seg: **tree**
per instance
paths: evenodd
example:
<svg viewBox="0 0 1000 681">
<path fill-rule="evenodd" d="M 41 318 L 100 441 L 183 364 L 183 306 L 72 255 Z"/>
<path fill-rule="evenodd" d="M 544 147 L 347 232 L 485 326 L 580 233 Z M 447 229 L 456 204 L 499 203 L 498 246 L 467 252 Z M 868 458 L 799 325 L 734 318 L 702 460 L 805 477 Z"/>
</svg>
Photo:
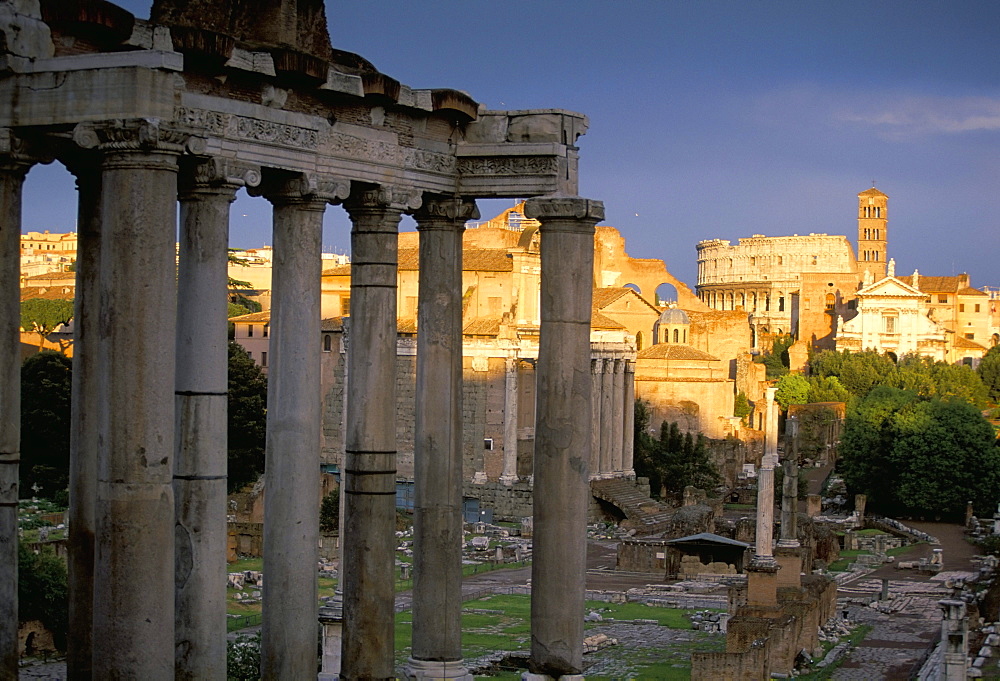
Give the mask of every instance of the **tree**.
<svg viewBox="0 0 1000 681">
<path fill-rule="evenodd" d="M 58 558 L 50 547 L 45 547 L 36 555 L 26 544 L 22 543 L 18 547 L 18 619 L 20 623 L 38 620 L 52 633 L 56 647 L 61 650 L 65 650 L 68 625 L 68 600 L 67 569 L 62 559 Z"/>
<path fill-rule="evenodd" d="M 339 528 L 340 502 L 340 495 L 339 490 L 334 490 L 323 497 L 320 509 L 320 530 L 323 532 L 337 532 Z"/>
<path fill-rule="evenodd" d="M 61 324 L 68 324 L 74 313 L 74 300 L 36 298 L 21 301 L 20 308 L 20 326 L 26 332 L 35 332 L 39 338 L 39 348 L 43 347 L 46 337 L 50 334 Z"/>
<path fill-rule="evenodd" d="M 977 371 L 984 386 L 987 391 L 988 398 L 994 403 L 1000 403 L 1000 344 L 991 348 L 982 359 L 977 369 Z"/>
<path fill-rule="evenodd" d="M 743 391 L 739 391 L 734 400 L 734 408 L 733 415 L 740 418 L 743 423 L 746 424 L 746 418 L 752 411 L 747 395 Z"/>
<path fill-rule="evenodd" d="M 21 436 L 20 495 L 31 496 L 35 485 L 40 487 L 40 495 L 51 499 L 67 488 L 69 474 L 72 361 L 56 351 L 42 351 L 27 358 L 21 368 Z"/>
<path fill-rule="evenodd" d="M 666 440 L 661 437 L 661 453 L 663 485 L 667 492 L 679 500 L 682 496 L 685 487 L 692 486 L 705 490 L 711 490 L 720 484 L 721 480 L 717 470 L 709 458 L 704 435 L 700 433 L 695 437 L 689 432 L 680 437 L 676 430 L 677 424 L 673 423 L 669 427 L 670 435 Z M 662 433 L 666 428 L 660 428 Z"/>
<path fill-rule="evenodd" d="M 770 352 L 761 354 L 754 358 L 754 362 L 764 364 L 766 368 L 766 377 L 769 379 L 776 379 L 788 373 L 789 369 L 789 364 L 788 349 L 794 342 L 793 336 L 787 334 L 774 337 Z"/>
<path fill-rule="evenodd" d="M 775 398 L 782 410 L 787 410 L 790 404 L 808 404 L 811 387 L 809 380 L 800 374 L 786 374 L 780 378 L 776 385 L 777 387 Z"/>
<path fill-rule="evenodd" d="M 228 486 L 230 494 L 256 479 L 264 470 L 264 460 L 266 425 L 266 403 L 267 381 L 261 370 L 238 343 L 230 341 L 228 348 Z"/>
<path fill-rule="evenodd" d="M 641 399 L 636 399 L 634 405 L 633 465 L 637 476 L 648 478 L 652 494 L 658 495 L 661 488 L 660 474 L 653 461 L 653 453 L 656 441 L 649 432 L 651 415 L 648 402 Z"/>
<path fill-rule="evenodd" d="M 971 499 L 979 513 L 992 512 L 1000 486 L 1000 452 L 989 424 L 975 407 L 961 399 L 922 398 L 916 392 L 880 386 L 849 411 L 842 437 L 838 467 L 850 492 L 868 494 L 869 508 L 888 514 L 945 516 L 960 516 Z"/>
</svg>

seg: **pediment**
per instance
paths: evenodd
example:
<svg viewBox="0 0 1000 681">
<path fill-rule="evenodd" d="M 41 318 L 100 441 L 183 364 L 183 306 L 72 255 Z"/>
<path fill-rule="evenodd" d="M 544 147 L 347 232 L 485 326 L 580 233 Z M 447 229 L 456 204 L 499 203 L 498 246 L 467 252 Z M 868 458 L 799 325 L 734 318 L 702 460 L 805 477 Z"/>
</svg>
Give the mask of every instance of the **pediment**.
<svg viewBox="0 0 1000 681">
<path fill-rule="evenodd" d="M 859 290 L 857 294 L 860 297 L 891 297 L 924 298 L 926 294 L 911 286 L 893 277 L 886 277 Z"/>
</svg>

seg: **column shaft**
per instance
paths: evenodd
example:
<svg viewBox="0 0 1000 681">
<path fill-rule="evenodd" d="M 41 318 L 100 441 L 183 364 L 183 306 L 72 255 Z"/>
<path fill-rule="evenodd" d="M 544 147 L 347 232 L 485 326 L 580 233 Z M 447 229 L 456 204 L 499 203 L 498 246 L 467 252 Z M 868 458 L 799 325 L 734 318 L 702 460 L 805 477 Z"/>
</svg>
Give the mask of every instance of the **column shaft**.
<svg viewBox="0 0 1000 681">
<path fill-rule="evenodd" d="M 588 465 L 590 457 L 591 436 L 586 421 L 591 412 L 590 335 L 593 276 L 594 226 L 603 216 L 603 204 L 576 197 L 528 200 L 525 215 L 541 220 L 541 293 L 542 309 L 537 378 L 537 408 L 533 506 L 534 524 L 531 618 L 532 645 L 529 666 L 531 673 L 555 678 L 581 674 L 585 585 L 586 529 L 589 490 Z"/>
<path fill-rule="evenodd" d="M 774 563 L 773 554 L 774 475 L 774 468 L 777 462 L 777 406 L 774 400 L 776 388 L 766 388 L 766 415 L 765 449 L 757 481 L 757 514 L 754 563 L 770 565 Z"/>
<path fill-rule="evenodd" d="M 265 468 L 263 628 L 261 666 L 262 678 L 268 680 L 315 678 L 318 628 L 318 562 L 321 422 L 320 341 L 321 240 L 326 200 L 280 190 L 266 197 L 273 203 L 274 256 L 270 332 L 270 357 Z"/>
<path fill-rule="evenodd" d="M 613 393 L 611 458 L 612 462 L 612 471 L 619 476 L 623 471 L 623 457 L 625 410 L 625 384 L 624 359 L 615 359 L 614 364 Z"/>
<path fill-rule="evenodd" d="M 794 459 L 786 459 L 783 463 L 783 473 L 784 471 L 781 519 L 781 528 L 779 545 L 790 546 L 798 546 L 797 533 L 798 478 L 798 465 Z"/>
<path fill-rule="evenodd" d="M 518 358 L 506 358 L 504 409 L 504 448 L 503 469 L 500 481 L 509 485 L 517 482 L 518 428 Z"/>
<path fill-rule="evenodd" d="M 175 506 L 175 603 L 176 679 L 224 680 L 226 676 L 226 591 L 227 393 L 227 290 L 229 205 L 235 197 L 235 187 L 199 187 L 182 192 L 180 206 L 180 236 L 176 354 L 176 450 L 174 484 Z"/>
<path fill-rule="evenodd" d="M 347 679 L 388 679 L 394 676 L 395 486 L 396 460 L 396 300 L 398 251 L 397 232 L 402 210 L 382 204 L 374 191 L 353 199 L 347 206 L 352 222 L 352 240 L 350 345 L 348 354 L 349 392 L 347 408 L 345 459 L 344 559 L 341 573 L 344 584 L 344 633 L 341 677 Z"/>
<path fill-rule="evenodd" d="M 3 164 L 0 168 L 0 680 L 15 681 L 18 677 L 18 644 L 17 561 L 18 531 L 17 514 L 20 438 L 20 296 L 20 248 L 22 188 L 27 166 Z"/>
<path fill-rule="evenodd" d="M 417 215 L 419 236 L 419 283 L 415 420 L 415 466 L 414 561 L 412 655 L 407 671 L 408 679 L 471 678 L 463 665 L 461 643 L 462 521 L 462 237 L 464 230 L 463 204 L 457 200 L 428 201 Z"/>
<path fill-rule="evenodd" d="M 600 475 L 610 473 L 613 469 L 613 458 L 612 454 L 613 432 L 614 386 L 614 359 L 603 359 L 601 397 L 600 424 Z"/>
<path fill-rule="evenodd" d="M 110 152 L 103 162 L 101 211 L 106 239 L 102 239 L 100 299 L 101 312 L 100 367 L 107 380 L 106 433 L 98 464 L 93 645 L 94 679 L 172 679 L 174 671 L 174 506 L 172 489 L 174 428 L 174 355 L 172 343 L 163 348 L 162 338 L 174 339 L 176 315 L 175 262 L 176 207 L 176 156 L 164 153 Z"/>
<path fill-rule="evenodd" d="M 603 359 L 591 359 L 591 371 L 592 395 L 590 432 L 591 436 L 591 453 L 589 463 L 590 477 L 598 477 L 601 471 L 600 462 L 601 440 L 601 407 L 602 401 L 601 397 L 603 384 Z"/>
<path fill-rule="evenodd" d="M 102 242 L 101 197 L 101 178 L 98 165 L 77 170 L 78 214 L 74 326 L 69 495 L 68 588 L 68 608 L 67 673 L 72 681 L 89 681 L 92 677 L 92 639 L 97 480 L 101 414 L 107 403 L 99 362 L 100 267 Z"/>
<path fill-rule="evenodd" d="M 635 404 L 635 361 L 626 360 L 624 375 L 624 406 L 623 447 L 623 471 L 627 477 L 634 477 L 634 426 Z"/>
</svg>

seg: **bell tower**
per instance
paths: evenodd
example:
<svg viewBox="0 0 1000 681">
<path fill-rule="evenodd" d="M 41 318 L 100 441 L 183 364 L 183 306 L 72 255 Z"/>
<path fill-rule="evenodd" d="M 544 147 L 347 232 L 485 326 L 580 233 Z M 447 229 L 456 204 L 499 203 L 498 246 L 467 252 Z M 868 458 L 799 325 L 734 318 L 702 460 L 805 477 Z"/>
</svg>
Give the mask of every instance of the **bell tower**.
<svg viewBox="0 0 1000 681">
<path fill-rule="evenodd" d="M 858 194 L 858 225 L 857 258 L 859 275 L 869 271 L 876 281 L 886 276 L 887 253 L 887 202 L 888 196 L 874 187 Z"/>
</svg>

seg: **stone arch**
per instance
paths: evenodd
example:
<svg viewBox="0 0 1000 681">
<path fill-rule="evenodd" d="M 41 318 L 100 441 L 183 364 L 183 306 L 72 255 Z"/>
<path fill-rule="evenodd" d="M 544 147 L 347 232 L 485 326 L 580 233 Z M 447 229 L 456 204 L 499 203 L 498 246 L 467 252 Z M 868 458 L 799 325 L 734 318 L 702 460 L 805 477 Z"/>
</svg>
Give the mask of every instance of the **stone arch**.
<svg viewBox="0 0 1000 681">
<path fill-rule="evenodd" d="M 632 290 L 641 296 L 642 292 L 640 288 L 637 284 L 631 283 L 627 283 L 623 285 L 623 288 L 627 288 Z"/>
<path fill-rule="evenodd" d="M 656 304 L 659 305 L 662 303 L 674 302 L 678 302 L 678 289 L 673 283 L 667 282 L 661 282 L 655 289 Z"/>
</svg>

